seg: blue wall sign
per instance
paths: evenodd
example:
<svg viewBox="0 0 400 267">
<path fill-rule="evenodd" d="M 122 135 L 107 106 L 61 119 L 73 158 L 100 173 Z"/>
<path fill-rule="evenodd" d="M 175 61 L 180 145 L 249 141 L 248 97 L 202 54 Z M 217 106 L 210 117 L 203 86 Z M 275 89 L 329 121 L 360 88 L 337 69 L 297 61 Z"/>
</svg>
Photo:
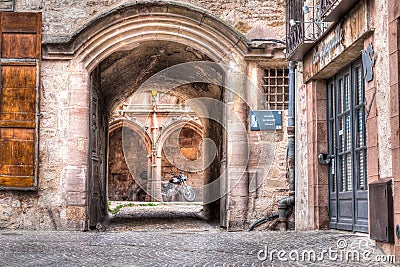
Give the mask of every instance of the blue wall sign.
<svg viewBox="0 0 400 267">
<path fill-rule="evenodd" d="M 278 130 L 282 130 L 282 111 L 278 110 L 258 110 L 256 111 L 251 111 L 250 114 L 250 130 L 255 131 Z"/>
<path fill-rule="evenodd" d="M 15 0 L 0 0 L 0 11 L 14 11 L 15 4 Z"/>
</svg>

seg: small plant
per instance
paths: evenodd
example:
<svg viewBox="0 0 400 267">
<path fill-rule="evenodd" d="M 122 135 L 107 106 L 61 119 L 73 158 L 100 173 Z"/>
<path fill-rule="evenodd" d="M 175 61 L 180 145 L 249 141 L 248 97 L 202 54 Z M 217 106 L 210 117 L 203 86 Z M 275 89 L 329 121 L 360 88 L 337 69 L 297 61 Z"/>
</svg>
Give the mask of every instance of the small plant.
<svg viewBox="0 0 400 267">
<path fill-rule="evenodd" d="M 128 203 L 124 205 L 121 204 L 116 206 L 115 208 L 111 208 L 111 201 L 108 201 L 108 211 L 112 213 L 114 215 L 118 213 L 123 207 L 127 207 L 142 206 L 157 206 L 157 204 L 155 203 L 149 202 L 151 203 L 144 203 L 138 204 L 132 203 Z"/>
<path fill-rule="evenodd" d="M 155 203 L 143 203 L 139 204 L 139 206 L 157 206 L 157 204 Z"/>
<path fill-rule="evenodd" d="M 111 201 L 108 201 L 108 211 L 111 212 L 112 211 L 111 206 Z"/>
<path fill-rule="evenodd" d="M 117 206 L 113 209 L 112 210 L 109 206 L 108 210 L 114 215 L 116 214 L 121 210 L 119 209 L 123 208 L 123 205 L 119 205 Z"/>
</svg>

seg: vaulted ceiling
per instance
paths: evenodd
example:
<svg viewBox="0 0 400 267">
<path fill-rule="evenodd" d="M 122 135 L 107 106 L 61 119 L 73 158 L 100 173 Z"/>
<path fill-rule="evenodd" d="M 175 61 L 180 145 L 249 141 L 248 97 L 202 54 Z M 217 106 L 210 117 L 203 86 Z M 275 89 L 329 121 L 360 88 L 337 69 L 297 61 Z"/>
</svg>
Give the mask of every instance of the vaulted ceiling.
<svg viewBox="0 0 400 267">
<path fill-rule="evenodd" d="M 114 53 L 99 64 L 100 80 L 100 90 L 103 97 L 107 102 L 105 105 L 109 112 L 114 107 L 124 101 L 136 91 L 147 79 L 165 69 L 172 66 L 183 63 L 197 61 L 212 61 L 208 56 L 194 49 L 183 44 L 167 41 L 148 41 L 118 52 Z M 217 99 L 221 97 L 221 87 L 211 84 L 197 83 L 181 85 L 169 92 L 176 96 L 181 100 L 192 98 L 205 96 Z M 157 87 L 157 83 L 153 86 Z"/>
</svg>

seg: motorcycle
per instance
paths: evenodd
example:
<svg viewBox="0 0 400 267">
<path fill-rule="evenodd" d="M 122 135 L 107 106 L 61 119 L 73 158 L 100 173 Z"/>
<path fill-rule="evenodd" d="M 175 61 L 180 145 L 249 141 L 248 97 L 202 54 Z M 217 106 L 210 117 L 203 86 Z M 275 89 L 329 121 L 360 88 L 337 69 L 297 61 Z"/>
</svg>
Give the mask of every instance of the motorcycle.
<svg viewBox="0 0 400 267">
<path fill-rule="evenodd" d="M 196 197 L 196 193 L 192 187 L 187 185 L 186 180 L 187 182 L 187 176 L 182 172 L 181 172 L 177 175 L 172 174 L 173 176 L 169 181 L 168 183 L 162 183 L 161 186 L 161 194 L 166 197 L 167 200 L 173 199 L 176 195 L 180 193 L 186 201 L 190 202 L 194 201 Z"/>
</svg>

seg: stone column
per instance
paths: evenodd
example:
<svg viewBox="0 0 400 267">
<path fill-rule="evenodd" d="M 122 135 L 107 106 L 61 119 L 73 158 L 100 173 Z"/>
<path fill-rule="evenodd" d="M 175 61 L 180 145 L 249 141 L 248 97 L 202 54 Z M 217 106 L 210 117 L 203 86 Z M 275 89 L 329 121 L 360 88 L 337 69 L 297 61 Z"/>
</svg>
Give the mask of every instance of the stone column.
<svg viewBox="0 0 400 267">
<path fill-rule="evenodd" d="M 309 169 L 308 146 L 307 142 L 309 133 L 307 131 L 307 118 L 312 115 L 307 114 L 312 111 L 309 111 L 307 105 L 307 92 L 306 87 L 303 83 L 303 74 L 297 70 L 303 68 L 301 63 L 296 71 L 296 81 L 295 100 L 296 98 L 295 106 L 296 113 L 295 128 L 295 141 L 296 145 L 295 160 L 296 163 L 295 168 L 295 175 L 296 179 L 295 188 L 295 206 L 296 230 L 307 230 L 312 229 L 311 217 L 313 216 L 309 208 L 310 204 L 309 195 L 313 193 L 308 190 L 312 185 L 309 180 Z"/>
<path fill-rule="evenodd" d="M 248 181 L 247 168 L 249 152 L 249 147 L 247 135 L 247 131 L 248 109 L 245 100 L 246 84 L 245 65 L 240 69 L 230 69 L 226 74 L 225 91 L 226 89 L 226 120 L 225 125 L 227 133 L 227 176 L 228 196 L 227 203 L 228 214 L 227 218 L 228 222 L 227 226 L 228 230 L 242 230 L 245 226 L 247 213 L 248 195 Z"/>
<path fill-rule="evenodd" d="M 62 171 L 61 180 L 62 195 L 64 200 L 65 208 L 65 213 L 62 212 L 61 219 L 65 219 L 65 223 L 66 229 L 76 230 L 85 228 L 87 217 L 87 187 L 88 169 L 87 169 L 89 150 L 89 135 L 88 131 L 89 127 L 89 94 L 90 90 L 89 83 L 90 79 L 88 73 L 79 66 L 70 66 L 70 71 L 68 77 L 68 88 L 66 93 L 68 96 L 68 104 L 65 110 L 65 116 L 59 117 L 59 122 L 63 125 L 61 130 L 67 143 L 65 154 L 65 165 Z"/>
<path fill-rule="evenodd" d="M 261 184 L 264 178 L 264 174 L 268 174 L 269 169 L 273 160 L 273 157 L 270 161 L 266 155 L 272 154 L 267 151 L 273 151 L 274 145 L 269 139 L 261 138 L 261 131 L 252 131 L 248 130 L 249 138 L 249 142 L 248 146 L 249 152 L 252 156 L 249 160 L 246 173 L 248 177 L 247 192 L 247 197 L 248 201 L 247 208 L 247 215 L 246 220 L 252 220 L 251 216 L 257 208 L 257 199 L 262 190 Z M 265 104 L 264 97 L 261 90 L 263 74 L 264 74 L 264 69 L 259 66 L 257 62 L 248 62 L 247 75 L 248 79 L 246 87 L 246 100 L 248 107 L 247 114 L 252 110 L 261 110 L 266 109 Z M 268 163 L 264 162 L 268 160 Z"/>
<path fill-rule="evenodd" d="M 150 181 L 148 184 L 150 187 L 148 192 L 149 192 L 151 196 L 149 200 L 152 201 L 158 201 L 162 200 L 161 191 L 161 175 L 160 177 L 161 169 L 161 155 L 158 155 L 157 150 L 158 150 L 155 143 L 159 135 L 159 125 L 156 110 L 157 108 L 156 97 L 154 94 L 153 99 L 153 110 L 151 123 L 151 130 L 153 142 L 151 154 L 151 172 Z"/>
</svg>

